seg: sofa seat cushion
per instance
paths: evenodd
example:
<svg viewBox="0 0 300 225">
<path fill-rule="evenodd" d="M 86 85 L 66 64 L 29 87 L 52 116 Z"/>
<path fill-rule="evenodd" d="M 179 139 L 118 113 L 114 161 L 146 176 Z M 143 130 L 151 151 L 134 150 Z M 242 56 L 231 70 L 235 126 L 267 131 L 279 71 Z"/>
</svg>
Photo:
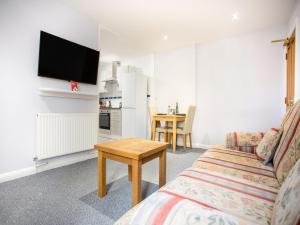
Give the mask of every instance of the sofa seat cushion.
<svg viewBox="0 0 300 225">
<path fill-rule="evenodd" d="M 256 224 L 234 216 L 229 214 L 224 213 L 218 210 L 213 209 L 209 208 L 190 200 L 182 198 L 176 197 L 170 194 L 162 192 L 156 192 L 146 199 L 141 203 L 130 210 L 119 219 L 114 225 L 187 225 L 191 224 L 204 225 L 213 224 L 236 225 L 256 225 Z"/>
<path fill-rule="evenodd" d="M 206 169 L 222 173 L 241 178 L 261 184 L 269 186 L 275 188 L 279 188 L 280 185 L 276 177 L 272 167 L 264 165 L 261 161 L 257 159 L 256 155 L 237 151 L 229 149 L 219 147 L 215 147 L 207 151 L 202 155 L 198 159 L 192 166 L 196 168 Z"/>
<path fill-rule="evenodd" d="M 273 188 L 223 174 L 201 169 L 193 168 L 189 168 L 181 173 L 178 177 L 157 191 L 123 216 L 116 224 L 121 225 L 130 224 L 134 225 L 151 224 L 166 224 L 170 225 L 199 224 L 270 224 L 273 208 L 278 191 Z"/>
</svg>

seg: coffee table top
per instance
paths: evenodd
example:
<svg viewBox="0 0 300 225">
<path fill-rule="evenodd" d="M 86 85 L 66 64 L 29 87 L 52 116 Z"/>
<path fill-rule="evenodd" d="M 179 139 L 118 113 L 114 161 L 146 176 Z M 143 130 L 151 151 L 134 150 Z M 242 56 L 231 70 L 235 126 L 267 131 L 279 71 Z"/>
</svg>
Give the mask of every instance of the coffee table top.
<svg viewBox="0 0 300 225">
<path fill-rule="evenodd" d="M 166 149 L 167 147 L 167 143 L 160 142 L 156 141 L 152 141 L 143 139 L 132 138 L 130 139 L 126 139 L 110 141 L 104 143 L 98 144 L 95 145 L 95 148 L 99 151 L 106 152 L 112 154 L 129 158 L 134 159 L 142 159 L 158 152 Z"/>
</svg>

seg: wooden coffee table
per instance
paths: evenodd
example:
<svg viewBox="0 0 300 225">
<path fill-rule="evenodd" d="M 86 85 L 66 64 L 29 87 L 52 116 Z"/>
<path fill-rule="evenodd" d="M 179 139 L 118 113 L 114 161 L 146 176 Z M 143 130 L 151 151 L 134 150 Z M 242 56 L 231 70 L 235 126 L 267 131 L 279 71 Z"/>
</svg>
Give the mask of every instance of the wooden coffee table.
<svg viewBox="0 0 300 225">
<path fill-rule="evenodd" d="M 167 143 L 160 142 L 141 139 L 126 139 L 122 140 L 111 141 L 104 143 L 100 144 L 96 144 L 95 147 L 98 151 L 98 196 L 101 198 L 106 195 L 106 159 L 114 160 L 128 165 L 128 178 L 132 183 L 132 204 L 133 206 L 140 202 L 142 199 L 141 187 L 142 183 L 142 164 L 146 163 L 158 157 L 159 157 L 159 187 L 163 186 L 166 182 L 166 157 Z"/>
</svg>

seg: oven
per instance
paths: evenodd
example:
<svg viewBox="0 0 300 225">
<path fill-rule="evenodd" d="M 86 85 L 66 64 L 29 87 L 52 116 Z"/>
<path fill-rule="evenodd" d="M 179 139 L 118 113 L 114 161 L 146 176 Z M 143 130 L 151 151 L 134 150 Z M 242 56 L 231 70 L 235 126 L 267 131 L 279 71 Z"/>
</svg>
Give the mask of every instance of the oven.
<svg viewBox="0 0 300 225">
<path fill-rule="evenodd" d="M 105 109 L 101 109 L 99 115 L 99 128 L 105 130 L 110 131 L 110 110 Z"/>
</svg>

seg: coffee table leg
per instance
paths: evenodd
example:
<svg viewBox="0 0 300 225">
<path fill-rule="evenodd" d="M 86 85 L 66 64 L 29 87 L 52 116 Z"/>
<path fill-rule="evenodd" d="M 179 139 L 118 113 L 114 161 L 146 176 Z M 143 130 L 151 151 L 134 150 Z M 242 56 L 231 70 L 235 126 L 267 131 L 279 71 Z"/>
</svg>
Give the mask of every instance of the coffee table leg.
<svg viewBox="0 0 300 225">
<path fill-rule="evenodd" d="M 132 206 L 134 206 L 139 203 L 142 199 L 142 195 L 141 191 L 142 179 L 141 181 L 142 175 L 141 167 L 142 165 L 141 161 L 136 160 L 132 160 Z"/>
<path fill-rule="evenodd" d="M 98 162 L 98 196 L 101 198 L 105 196 L 106 194 L 106 159 L 103 154 L 103 152 L 99 151 Z"/>
<path fill-rule="evenodd" d="M 163 187 L 161 186 L 165 185 L 166 181 L 166 148 L 161 154 L 159 157 L 159 187 Z"/>
<path fill-rule="evenodd" d="M 130 165 L 128 165 L 128 181 L 132 181 L 132 166 Z"/>
</svg>

